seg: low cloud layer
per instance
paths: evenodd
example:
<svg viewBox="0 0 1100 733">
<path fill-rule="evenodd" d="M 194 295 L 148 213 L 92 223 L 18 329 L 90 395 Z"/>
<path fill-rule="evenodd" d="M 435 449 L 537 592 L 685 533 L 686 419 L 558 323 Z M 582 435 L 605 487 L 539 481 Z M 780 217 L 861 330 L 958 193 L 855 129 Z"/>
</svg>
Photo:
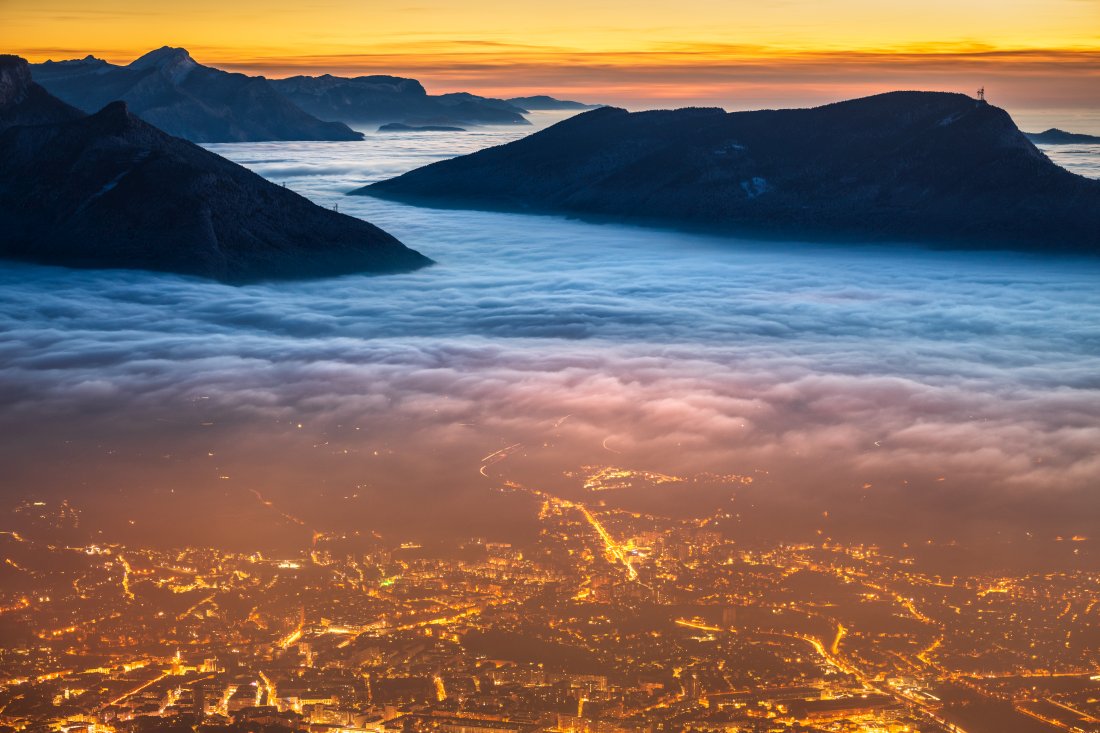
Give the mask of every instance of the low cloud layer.
<svg viewBox="0 0 1100 733">
<path fill-rule="evenodd" d="M 339 198 L 339 193 L 402 162 L 348 163 L 339 147 L 317 147 L 301 166 L 259 146 L 240 147 L 238 157 L 277 181 L 282 169 L 295 187 L 385 227 L 441 264 L 415 274 L 237 288 L 154 273 L 76 271 L 8 264 L 0 273 L 0 416 L 11 498 L 39 491 L 81 491 L 63 477 L 81 476 L 95 497 L 106 485 L 179 486 L 180 479 L 222 487 L 291 491 L 307 503 L 312 491 L 352 492 L 359 485 L 418 497 L 460 495 L 486 483 L 477 471 L 482 455 L 522 442 L 548 481 L 581 464 L 601 461 L 675 473 L 768 471 L 767 491 L 788 497 L 857 499 L 872 491 L 929 491 L 971 506 L 1093 505 L 1100 468 L 1100 300 L 1097 262 L 1020 256 L 750 243 L 536 217 L 416 209 L 362 198 Z"/>
</svg>

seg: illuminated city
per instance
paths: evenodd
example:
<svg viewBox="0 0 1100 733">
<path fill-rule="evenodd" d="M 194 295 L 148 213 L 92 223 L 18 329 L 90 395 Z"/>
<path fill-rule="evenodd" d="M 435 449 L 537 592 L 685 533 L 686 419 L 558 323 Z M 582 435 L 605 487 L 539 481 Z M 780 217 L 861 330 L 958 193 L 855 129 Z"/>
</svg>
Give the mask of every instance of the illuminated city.
<svg viewBox="0 0 1100 733">
<path fill-rule="evenodd" d="M 1100 0 L 174 0 L 0 0 L 0 733 L 1100 733 Z"/>
<path fill-rule="evenodd" d="M 1094 730 L 1099 719 L 1097 638 L 1100 633 L 1100 576 L 1087 571 L 964 576 L 945 573 L 924 548 L 901 554 L 831 540 L 771 546 L 738 542 L 736 507 L 689 520 L 602 506 L 601 495 L 684 490 L 693 482 L 728 488 L 731 497 L 754 483 L 754 475 L 677 476 L 592 464 L 568 472 L 577 498 L 560 497 L 506 478 L 511 448 L 486 456 L 480 470 L 495 495 L 522 494 L 537 514 L 539 531 L 523 545 L 472 538 L 430 546 L 372 532 L 336 534 L 312 528 L 257 493 L 257 503 L 304 538 L 299 552 L 223 552 L 198 546 L 156 550 L 105 543 L 78 544 L 81 514 L 68 504 L 34 503 L 17 508 L 27 530 L 4 532 L 3 629 L 16 643 L 4 648 L 0 720 L 17 730 L 32 723 L 67 731 L 183 730 L 202 725 L 281 726 L 321 731 L 745 731 L 959 731 L 1027 728 L 1028 721 L 1065 730 Z M 1070 537 L 1063 542 L 1085 548 L 1088 537 Z"/>
</svg>

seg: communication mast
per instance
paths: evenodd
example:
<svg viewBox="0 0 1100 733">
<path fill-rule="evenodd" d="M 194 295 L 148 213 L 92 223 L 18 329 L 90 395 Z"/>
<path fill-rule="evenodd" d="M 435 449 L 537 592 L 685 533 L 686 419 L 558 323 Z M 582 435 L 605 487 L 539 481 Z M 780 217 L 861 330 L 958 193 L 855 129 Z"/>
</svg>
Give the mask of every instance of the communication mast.
<svg viewBox="0 0 1100 733">
<path fill-rule="evenodd" d="M 977 99 L 981 102 L 985 102 L 985 91 L 984 86 L 977 91 Z"/>
</svg>

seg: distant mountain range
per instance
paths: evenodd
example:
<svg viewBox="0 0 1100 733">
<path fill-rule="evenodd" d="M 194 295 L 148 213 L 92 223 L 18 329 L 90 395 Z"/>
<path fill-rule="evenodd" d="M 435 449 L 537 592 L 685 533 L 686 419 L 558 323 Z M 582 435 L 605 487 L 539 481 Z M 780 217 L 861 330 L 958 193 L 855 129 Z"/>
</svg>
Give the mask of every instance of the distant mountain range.
<svg viewBox="0 0 1100 733">
<path fill-rule="evenodd" d="M 386 76 L 339 77 L 325 74 L 321 76 L 298 76 L 270 81 L 272 86 L 303 109 L 319 118 L 363 125 L 398 123 L 413 126 L 454 126 L 491 124 L 526 125 L 525 110 L 502 100 L 486 98 L 466 93 L 428 95 L 422 84 L 414 79 Z"/>
<path fill-rule="evenodd" d="M 353 192 L 416 203 L 538 213 L 558 213 L 722 231 L 755 236 L 836 238 L 851 241 L 931 242 L 946 246 L 1012 248 L 1100 253 L 1100 182 L 1073 174 L 1052 163 L 1022 134 L 1005 111 L 961 94 L 896 92 L 814 108 L 728 113 L 715 108 L 629 113 L 622 109 L 604 108 L 584 113 L 512 143 L 439 162 Z"/>
<path fill-rule="evenodd" d="M 1051 128 L 1039 133 L 1024 133 L 1026 137 L 1034 143 L 1039 144 L 1057 145 L 1062 144 L 1100 144 L 1100 136 L 1077 133 L 1072 133 L 1061 130 L 1057 128 Z"/>
<path fill-rule="evenodd" d="M 190 142 L 170 136 L 130 113 L 125 102 L 113 102 L 90 116 L 56 99 L 33 81 L 27 62 L 15 56 L 0 56 L 0 193 L 0 256 L 56 265 L 160 270 L 208 277 L 231 282 L 338 275 L 357 272 L 389 272 L 413 270 L 432 262 L 367 222 L 317 206 L 310 201 Z"/>
<path fill-rule="evenodd" d="M 520 97 L 508 99 L 507 102 L 528 111 L 586 110 L 599 108 L 604 105 L 582 103 L 577 101 L 561 100 L 545 95 L 535 95 L 537 96 Z"/>
<path fill-rule="evenodd" d="M 116 100 L 125 101 L 129 109 L 146 121 L 173 135 L 197 142 L 228 142 L 286 140 L 359 140 L 364 136 L 340 122 L 322 121 L 304 111 L 277 92 L 265 78 L 227 72 L 198 64 L 184 49 L 164 47 L 151 52 L 124 66 L 117 66 L 90 56 L 79 60 L 41 63 L 31 66 L 34 79 L 53 95 L 87 112 L 93 112 Z"/>
<path fill-rule="evenodd" d="M 432 125 L 420 126 L 414 126 L 401 123 L 387 123 L 378 128 L 378 132 L 466 132 L 465 128 L 457 127 Z"/>
<path fill-rule="evenodd" d="M 557 109 L 583 109 L 585 105 L 538 96 L 506 101 L 463 92 L 429 96 L 419 80 L 390 76 L 339 77 L 330 75 L 270 79 L 228 72 L 197 63 L 185 49 L 166 46 L 150 52 L 126 65 L 114 65 L 90 55 L 82 59 L 46 62 L 32 65 L 33 79 L 58 98 L 86 112 L 95 112 L 111 101 L 125 101 L 130 111 L 170 134 L 201 143 L 288 140 L 314 140 L 335 141 L 363 139 L 350 125 L 374 126 L 392 123 L 420 126 L 527 125 L 527 110 Z"/>
</svg>

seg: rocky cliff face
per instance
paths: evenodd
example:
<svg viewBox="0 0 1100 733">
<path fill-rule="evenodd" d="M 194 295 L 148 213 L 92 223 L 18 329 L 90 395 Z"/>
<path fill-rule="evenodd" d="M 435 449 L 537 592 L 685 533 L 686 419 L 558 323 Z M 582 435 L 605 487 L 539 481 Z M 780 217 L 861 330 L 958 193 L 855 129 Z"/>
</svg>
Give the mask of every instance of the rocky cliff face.
<svg viewBox="0 0 1100 733">
<path fill-rule="evenodd" d="M 276 140 L 359 140 L 363 136 L 341 123 L 322 121 L 302 110 L 273 88 L 266 79 L 221 71 L 197 63 L 184 48 L 162 47 L 143 56 L 126 66 L 116 66 L 91 57 L 76 61 L 48 62 L 32 66 L 33 77 L 51 93 L 86 112 L 94 112 L 113 100 L 125 101 L 133 113 L 173 135 L 197 142 L 230 142 Z"/>
<path fill-rule="evenodd" d="M 28 65 L 22 58 L 10 55 L 0 55 L 0 131 L 16 125 L 26 125 L 47 124 L 75 119 L 83 116 L 80 111 L 51 96 L 40 86 L 33 82 Z"/>
<path fill-rule="evenodd" d="M 967 247 L 998 247 L 1100 253 L 1100 182 L 1076 176 L 1056 166 L 1031 144 L 1003 110 L 958 94 L 897 92 L 810 109 L 728 113 L 713 108 L 632 113 L 608 107 L 579 115 L 520 141 L 431 165 L 354 192 L 416 202 L 535 212 L 564 213 L 711 229 L 756 236 L 834 238 L 861 241 L 903 241 Z"/>
<path fill-rule="evenodd" d="M 9 55 L 0 55 L 0 105 L 6 109 L 21 103 L 26 94 L 31 90 L 33 84 L 28 65 L 22 62 L 20 57 Z"/>
<path fill-rule="evenodd" d="M 370 223 L 316 206 L 308 200 L 198 146 L 166 134 L 130 113 L 124 103 L 115 101 L 91 116 L 56 112 L 58 101 L 35 89 L 23 61 L 0 63 L 0 76 L 4 81 L 0 119 L 8 118 L 15 107 L 26 117 L 60 117 L 47 124 L 9 126 L 0 135 L 0 256 L 74 267 L 140 268 L 196 275 L 234 282 L 284 278 L 306 278 L 360 272 L 410 271 L 431 262 Z"/>
</svg>

